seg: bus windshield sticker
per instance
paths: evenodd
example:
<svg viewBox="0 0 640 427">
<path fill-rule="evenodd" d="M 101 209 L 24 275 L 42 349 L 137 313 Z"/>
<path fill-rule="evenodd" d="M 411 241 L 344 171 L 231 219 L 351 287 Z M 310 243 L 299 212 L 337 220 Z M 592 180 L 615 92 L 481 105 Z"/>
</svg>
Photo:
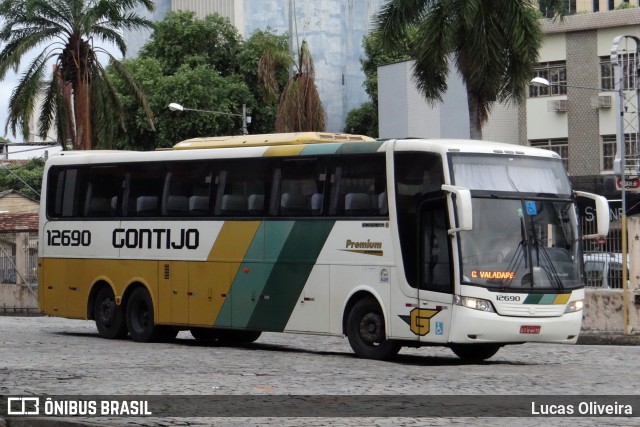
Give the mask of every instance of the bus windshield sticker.
<svg viewBox="0 0 640 427">
<path fill-rule="evenodd" d="M 537 209 L 536 202 L 532 201 L 525 201 L 525 205 L 526 209 L 528 215 L 533 216 L 534 216 L 538 214 Z"/>
</svg>

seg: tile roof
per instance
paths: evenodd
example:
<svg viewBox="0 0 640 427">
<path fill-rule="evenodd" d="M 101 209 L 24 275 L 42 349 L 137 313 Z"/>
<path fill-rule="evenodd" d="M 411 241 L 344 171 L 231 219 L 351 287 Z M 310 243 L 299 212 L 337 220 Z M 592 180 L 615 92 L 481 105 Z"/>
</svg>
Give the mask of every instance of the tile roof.
<svg viewBox="0 0 640 427">
<path fill-rule="evenodd" d="M 4 213 L 0 215 L 0 232 L 30 231 L 38 231 L 38 213 Z"/>
</svg>

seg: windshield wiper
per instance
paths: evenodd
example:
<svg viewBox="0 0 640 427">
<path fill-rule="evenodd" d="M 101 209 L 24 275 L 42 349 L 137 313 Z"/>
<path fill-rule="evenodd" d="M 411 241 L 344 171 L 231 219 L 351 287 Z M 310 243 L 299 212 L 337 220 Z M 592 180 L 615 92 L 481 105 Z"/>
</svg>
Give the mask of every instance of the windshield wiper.
<svg viewBox="0 0 640 427">
<path fill-rule="evenodd" d="M 526 248 L 527 244 L 524 221 L 523 218 L 520 218 L 521 232 L 521 240 L 518 245 L 507 267 L 507 271 L 516 272 L 520 265 L 523 258 L 525 262 L 525 269 L 528 269 L 528 258 Z M 515 273 L 512 278 L 503 280 L 503 291 L 510 287 L 515 277 Z"/>
<path fill-rule="evenodd" d="M 555 283 L 559 290 L 564 290 L 564 286 L 562 282 L 554 265 L 553 261 L 549 255 L 546 247 L 541 243 L 540 239 L 536 238 L 534 241 L 536 248 L 537 263 L 539 267 L 541 266 L 547 277 L 551 283 Z M 549 268 L 548 270 L 546 267 L 540 265 L 540 254 L 542 254 L 542 258 L 548 264 Z"/>
</svg>

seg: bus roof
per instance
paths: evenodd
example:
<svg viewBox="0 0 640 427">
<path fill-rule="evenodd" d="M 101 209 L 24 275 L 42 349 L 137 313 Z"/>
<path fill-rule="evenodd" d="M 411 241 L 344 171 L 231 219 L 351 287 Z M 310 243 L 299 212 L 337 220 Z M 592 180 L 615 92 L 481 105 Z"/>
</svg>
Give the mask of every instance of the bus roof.
<svg viewBox="0 0 640 427">
<path fill-rule="evenodd" d="M 338 133 L 314 132 L 299 132 L 297 133 L 283 133 L 228 136 L 208 137 L 202 137 L 189 139 L 176 144 L 173 148 L 175 150 L 213 148 L 222 148 L 256 146 L 294 145 L 337 142 L 359 142 L 376 141 L 369 136 Z"/>
</svg>

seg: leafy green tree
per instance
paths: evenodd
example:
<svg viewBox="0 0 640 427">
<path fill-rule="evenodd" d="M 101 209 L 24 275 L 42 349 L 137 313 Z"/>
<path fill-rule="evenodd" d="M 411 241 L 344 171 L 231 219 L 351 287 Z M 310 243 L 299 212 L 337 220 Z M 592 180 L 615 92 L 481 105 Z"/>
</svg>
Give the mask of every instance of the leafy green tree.
<svg viewBox="0 0 640 427">
<path fill-rule="evenodd" d="M 10 165 L 4 164 L 0 165 L 0 191 L 13 190 L 32 198 L 36 200 L 40 200 L 40 191 L 44 167 L 44 159 L 35 158 L 30 160 L 25 164 L 18 164 Z"/>
<path fill-rule="evenodd" d="M 131 96 L 125 94 L 123 82 L 114 76 L 114 85 L 120 94 L 121 101 L 125 109 L 127 133 L 121 133 L 111 146 L 118 148 L 150 150 L 159 147 L 169 147 L 182 140 L 193 137 L 239 134 L 242 122 L 236 114 L 241 114 L 244 103 L 252 120 L 248 127 L 250 133 L 269 133 L 274 131 L 278 97 L 269 99 L 259 82 L 259 74 L 256 65 L 267 50 L 285 51 L 288 59 L 286 34 L 281 35 L 270 29 L 256 31 L 244 42 L 239 42 L 238 32 L 224 19 L 216 15 L 200 19 L 190 12 L 178 12 L 170 14 L 161 22 L 138 58 L 123 61 L 124 65 L 140 84 L 156 117 L 155 130 L 144 120 L 144 116 Z M 273 66 L 275 84 L 283 88 L 288 78 L 288 63 Z M 187 108 L 221 112 L 227 115 L 193 111 L 173 112 L 167 108 L 168 104 L 176 102 Z M 221 49 L 212 51 L 210 44 L 212 38 Z"/>
<path fill-rule="evenodd" d="M 440 102 L 447 89 L 446 81 L 452 62 L 460 74 L 466 86 L 470 123 L 470 134 L 473 139 L 482 139 L 482 125 L 487 119 L 494 102 L 521 102 L 525 97 L 528 83 L 538 62 L 538 53 L 543 36 L 539 20 L 540 13 L 534 0 L 389 0 L 377 15 L 377 26 L 387 49 L 393 49 L 404 42 L 408 32 L 416 31 L 416 39 L 411 53 L 415 61 L 414 74 L 419 90 L 433 103 Z M 566 0 L 546 0 L 550 16 L 562 16 L 566 9 Z"/>
<path fill-rule="evenodd" d="M 194 67 L 201 65 L 205 65 L 215 68 L 221 75 L 226 76 L 236 73 L 238 69 L 237 56 L 241 49 L 242 38 L 235 27 L 226 19 L 217 14 L 211 14 L 202 19 L 195 18 L 195 12 L 185 11 L 177 11 L 168 13 L 161 22 L 157 23 L 152 37 L 140 51 L 139 58 L 156 58 L 163 66 L 163 74 L 168 75 L 173 74 L 185 64 Z"/>
<path fill-rule="evenodd" d="M 169 147 L 187 138 L 241 133 L 242 118 L 237 115 L 242 113 L 242 105 L 245 104 L 253 120 L 248 129 L 255 134 L 257 126 L 265 130 L 269 127 L 264 118 L 276 114 L 269 111 L 269 107 L 256 103 L 257 86 L 250 83 L 255 77 L 255 65 L 259 57 L 255 52 L 261 45 L 251 40 L 245 44 L 241 43 L 236 29 L 226 20 L 217 15 L 211 15 L 199 20 L 192 12 L 176 12 L 170 14 L 160 23 L 138 58 L 124 61 L 124 65 L 140 84 L 155 115 L 155 130 L 144 120 L 144 116 L 131 96 L 125 95 L 124 82 L 114 76 L 114 85 L 127 112 L 126 119 L 127 132 L 120 134 L 112 145 L 117 148 L 150 150 L 160 147 Z M 179 103 L 186 108 L 219 112 L 220 114 L 193 111 L 173 112 L 167 108 L 169 103 Z M 212 38 L 218 48 L 212 50 Z M 253 67 L 253 76 L 246 71 Z M 273 129 L 273 118 L 268 131 Z M 252 66 L 243 62 L 253 61 Z"/>
<path fill-rule="evenodd" d="M 377 106 L 375 106 L 373 102 L 369 101 L 364 103 L 359 107 L 348 112 L 344 132 L 354 134 L 365 135 L 373 137 L 378 137 L 378 115 Z"/>
<path fill-rule="evenodd" d="M 38 134 L 44 139 L 51 127 L 56 125 L 58 142 L 64 147 L 69 140 L 75 149 L 89 149 L 109 139 L 118 125 L 124 123 L 123 111 L 110 79 L 98 57 L 98 52 L 107 55 L 112 70 L 125 82 L 128 90 L 142 107 L 150 120 L 151 114 L 143 95 L 128 72 L 111 53 L 94 45 L 94 40 L 115 45 L 124 56 L 126 48 L 120 29 L 150 28 L 152 23 L 130 11 L 139 5 L 153 11 L 153 0 L 0 0 L 0 17 L 3 22 L 0 31 L 0 42 L 3 46 L 0 56 L 0 79 L 4 79 L 10 69 L 17 70 L 27 53 L 33 50 L 39 51 L 22 76 L 9 101 L 9 114 L 5 129 L 5 133 L 9 128 L 15 136 L 20 127 L 26 140 L 30 137 L 29 119 L 34 113 L 35 100 L 44 88 L 44 100 L 39 117 Z M 56 63 L 48 82 L 44 81 L 45 73 L 51 69 L 50 60 Z"/>
<path fill-rule="evenodd" d="M 239 70 L 252 93 L 253 97 L 257 102 L 251 112 L 252 122 L 250 126 L 251 133 L 270 133 L 274 131 L 275 127 L 279 89 L 287 84 L 288 76 L 288 67 L 290 60 L 288 53 L 288 34 L 278 34 L 268 27 L 266 30 L 257 30 L 246 40 L 238 57 Z M 273 72 L 271 84 L 276 88 L 271 91 L 266 90 L 261 83 L 257 65 L 266 53 L 270 54 L 274 52 L 285 52 L 284 61 L 276 62 L 269 65 Z"/>
</svg>

